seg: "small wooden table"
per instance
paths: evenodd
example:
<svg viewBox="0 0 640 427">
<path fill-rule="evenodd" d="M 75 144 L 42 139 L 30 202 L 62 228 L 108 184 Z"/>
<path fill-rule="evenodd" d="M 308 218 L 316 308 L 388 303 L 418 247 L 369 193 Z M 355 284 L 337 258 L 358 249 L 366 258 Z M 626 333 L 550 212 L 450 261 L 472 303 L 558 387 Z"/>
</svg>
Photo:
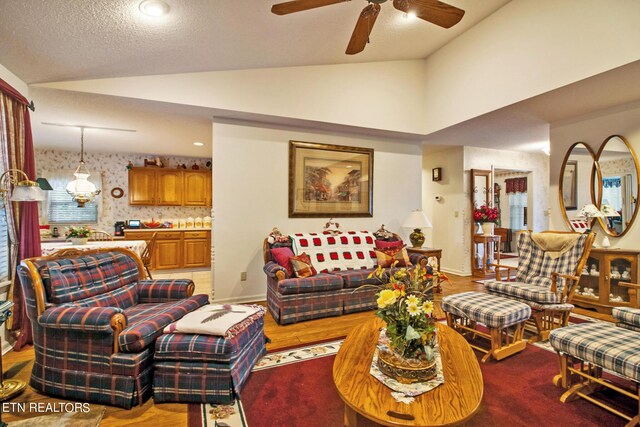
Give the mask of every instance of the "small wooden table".
<svg viewBox="0 0 640 427">
<path fill-rule="evenodd" d="M 483 393 L 483 379 L 477 359 L 464 337 L 443 324 L 437 324 L 437 330 L 445 383 L 432 390 L 416 397 L 412 404 L 397 403 L 391 395 L 391 390 L 370 374 L 370 368 L 379 335 L 379 329 L 385 325 L 382 320 L 376 317 L 356 328 L 348 335 L 336 356 L 333 367 L 333 377 L 339 394 L 345 405 L 344 425 L 348 427 L 357 427 L 357 413 L 384 426 L 445 426 L 459 423 L 470 418 L 479 407 Z"/>
<path fill-rule="evenodd" d="M 423 247 L 418 248 L 414 247 L 407 247 L 407 251 L 410 253 L 415 253 L 423 255 L 428 258 L 435 257 L 437 261 L 437 271 L 441 273 L 441 263 L 442 249 L 431 248 Z M 438 281 L 434 287 L 434 293 L 441 293 L 442 289 L 440 285 L 440 280 L 436 280 Z"/>
<path fill-rule="evenodd" d="M 488 253 L 493 251 L 493 244 L 497 244 L 498 248 L 500 246 L 501 238 L 497 235 L 496 235 L 477 234 L 473 236 L 473 244 L 475 245 L 479 244 L 484 246 L 483 252 L 482 265 L 480 266 L 476 265 L 476 260 L 473 260 L 473 264 L 472 269 L 473 275 L 480 275 L 484 277 L 487 273 L 491 273 L 490 269 L 487 266 Z M 500 251 L 498 251 L 496 257 L 497 255 L 496 263 L 499 264 L 500 262 Z M 474 252 L 477 254 L 477 251 Z"/>
</svg>

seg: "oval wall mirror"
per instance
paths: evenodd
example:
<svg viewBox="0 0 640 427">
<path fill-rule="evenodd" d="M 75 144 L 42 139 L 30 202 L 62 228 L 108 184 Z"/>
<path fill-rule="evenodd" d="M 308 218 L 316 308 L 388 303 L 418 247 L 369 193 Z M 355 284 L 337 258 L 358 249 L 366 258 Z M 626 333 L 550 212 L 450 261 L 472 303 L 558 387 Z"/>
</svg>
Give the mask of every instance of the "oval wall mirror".
<svg viewBox="0 0 640 427">
<path fill-rule="evenodd" d="M 595 188 L 594 182 L 599 182 L 599 173 L 593 150 L 583 142 L 576 142 L 568 149 L 563 162 L 560 173 L 559 191 L 560 199 L 560 206 L 563 217 L 570 230 L 583 231 L 585 227 L 581 227 L 581 223 L 587 222 L 587 227 L 591 229 L 593 219 L 589 220 L 578 217 L 581 208 L 588 204 L 596 204 L 595 202 L 593 189 Z"/>
<path fill-rule="evenodd" d="M 597 189 L 599 193 L 598 206 L 606 216 L 598 219 L 603 230 L 609 235 L 615 237 L 623 236 L 631 226 L 637 214 L 639 191 L 638 187 L 639 177 L 638 173 L 639 169 L 637 158 L 633 149 L 625 138 L 619 135 L 614 135 L 607 138 L 603 143 L 595 157 L 602 176 L 601 182 Z"/>
</svg>

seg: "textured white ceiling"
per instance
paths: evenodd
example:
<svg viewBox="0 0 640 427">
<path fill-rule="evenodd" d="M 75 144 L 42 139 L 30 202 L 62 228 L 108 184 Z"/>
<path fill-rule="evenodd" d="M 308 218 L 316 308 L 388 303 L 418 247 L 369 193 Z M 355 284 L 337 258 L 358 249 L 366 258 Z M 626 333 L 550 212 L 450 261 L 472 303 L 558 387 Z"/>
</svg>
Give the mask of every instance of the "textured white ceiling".
<svg viewBox="0 0 640 427">
<path fill-rule="evenodd" d="M 270 12 L 271 5 L 281 0 L 165 0 L 171 7 L 170 14 L 160 18 L 152 18 L 142 15 L 137 8 L 141 0 L 0 0 L 0 63 L 28 83 L 108 77 L 180 73 L 187 72 L 380 61 L 424 58 L 505 4 L 510 0 L 446 0 L 451 4 L 464 9 L 466 13 L 461 22 L 452 28 L 444 29 L 418 19 L 408 20 L 388 2 L 384 3 L 371 36 L 371 42 L 362 54 L 347 56 L 344 52 L 361 9 L 367 5 L 366 0 L 355 0 L 284 16 L 277 16 Z"/>
</svg>

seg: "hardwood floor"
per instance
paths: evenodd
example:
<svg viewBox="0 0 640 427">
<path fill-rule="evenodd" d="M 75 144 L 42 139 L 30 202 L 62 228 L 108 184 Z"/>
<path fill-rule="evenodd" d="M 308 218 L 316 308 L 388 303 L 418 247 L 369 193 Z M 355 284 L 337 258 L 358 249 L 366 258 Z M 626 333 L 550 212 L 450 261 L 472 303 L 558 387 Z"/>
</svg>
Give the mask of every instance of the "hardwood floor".
<svg viewBox="0 0 640 427">
<path fill-rule="evenodd" d="M 267 314 L 265 324 L 265 334 L 272 340 L 267 346 L 268 352 L 299 345 L 343 337 L 364 320 L 374 315 L 372 311 L 341 316 L 315 320 L 284 326 L 278 326 L 271 316 Z M 187 426 L 187 404 L 154 404 L 153 400 L 149 400 L 144 405 L 128 410 L 107 406 L 101 426 L 105 427 L 118 426 L 147 426 L 170 427 Z M 3 357 L 4 368 L 12 373 L 19 368 L 15 377 L 28 382 L 34 357 L 33 349 L 19 352 L 10 352 Z M 450 275 L 451 283 L 443 283 L 443 294 L 437 294 L 435 298 L 436 315 L 439 319 L 444 317 L 439 304 L 442 295 L 446 295 L 469 291 L 483 291 L 483 285 L 473 282 L 473 278 Z M 43 395 L 28 387 L 23 394 L 11 400 L 12 403 L 21 402 L 67 402 Z M 2 421 L 9 422 L 46 414 L 28 413 L 8 413 L 2 413 Z M 598 313 L 594 311 L 576 308 L 575 312 L 603 320 L 613 321 L 611 316 Z"/>
</svg>

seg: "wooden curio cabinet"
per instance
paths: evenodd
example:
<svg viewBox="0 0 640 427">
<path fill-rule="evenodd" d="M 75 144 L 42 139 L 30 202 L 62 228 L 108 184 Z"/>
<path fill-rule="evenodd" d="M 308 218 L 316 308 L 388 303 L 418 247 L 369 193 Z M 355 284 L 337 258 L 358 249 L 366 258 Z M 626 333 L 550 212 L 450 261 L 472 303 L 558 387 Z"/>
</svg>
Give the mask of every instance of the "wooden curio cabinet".
<svg viewBox="0 0 640 427">
<path fill-rule="evenodd" d="M 629 288 L 619 286 L 619 282 L 626 282 L 637 283 L 638 273 L 638 257 L 640 251 L 635 250 L 594 248 L 591 252 L 585 267 L 581 273 L 577 289 L 572 302 L 577 306 L 596 309 L 600 313 L 611 314 L 612 308 L 619 306 L 630 306 Z"/>
</svg>

